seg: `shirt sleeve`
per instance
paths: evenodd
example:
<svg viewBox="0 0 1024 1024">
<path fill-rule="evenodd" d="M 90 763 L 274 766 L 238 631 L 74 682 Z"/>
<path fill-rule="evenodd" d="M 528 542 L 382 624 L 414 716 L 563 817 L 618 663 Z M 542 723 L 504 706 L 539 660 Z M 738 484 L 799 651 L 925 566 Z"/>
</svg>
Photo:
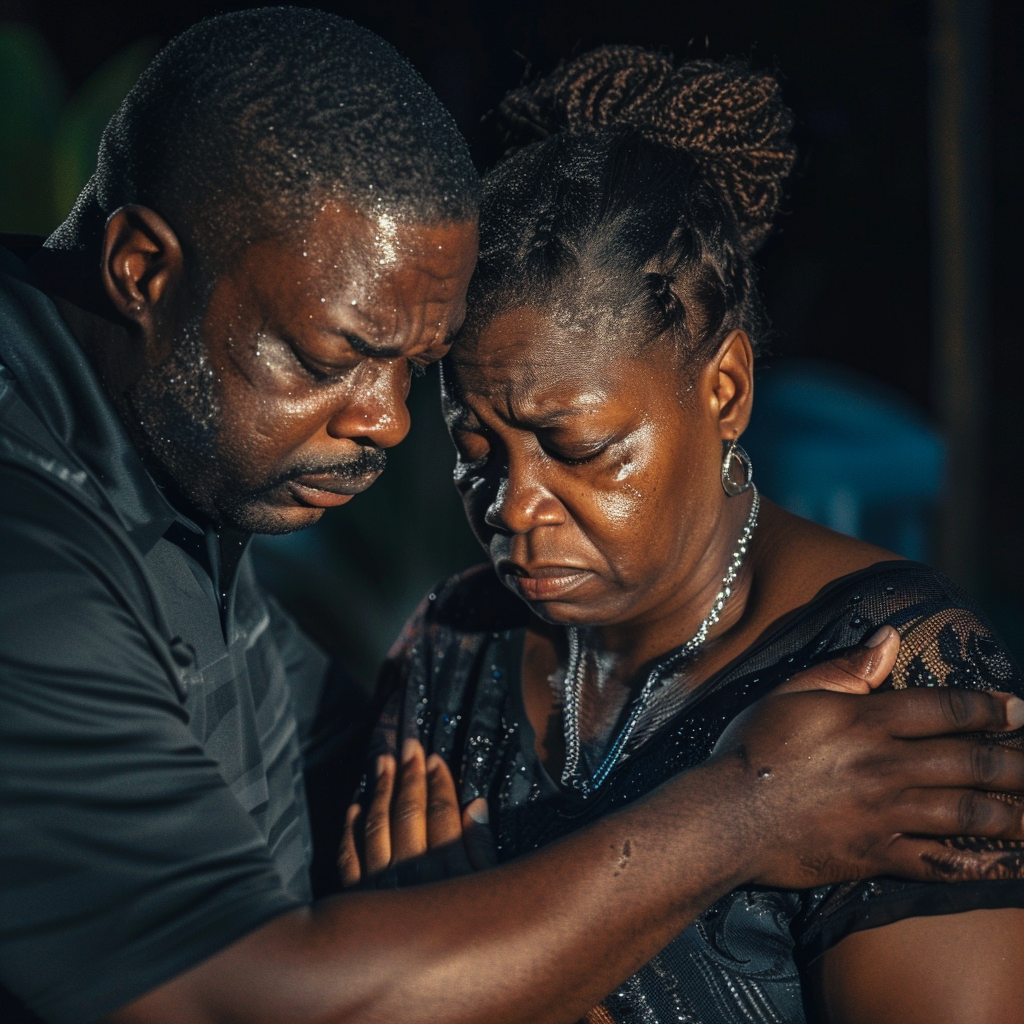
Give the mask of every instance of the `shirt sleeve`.
<svg viewBox="0 0 1024 1024">
<path fill-rule="evenodd" d="M 29 483 L 0 502 L 0 866 L 0 982 L 44 1019 L 67 1024 L 95 1020 L 178 974 L 296 904 L 284 891 L 258 829 L 228 790 L 215 762 L 197 744 L 167 673 L 129 600 L 103 562 L 103 547 L 111 543 L 89 517 L 46 485 Z"/>
<path fill-rule="evenodd" d="M 999 865 L 993 868 L 991 880 L 956 883 L 918 883 L 887 877 L 813 889 L 806 894 L 803 910 L 792 926 L 801 961 L 809 962 L 853 932 L 887 925 L 911 917 L 943 915 L 979 909 L 1024 907 L 1024 881 L 1004 877 Z M 901 633 L 901 647 L 888 688 L 952 686 L 957 688 L 1001 690 L 1024 697 L 1024 680 L 1018 667 L 980 614 L 970 606 L 958 588 L 950 587 L 952 600 L 933 600 L 904 610 L 889 620 Z M 1014 861 L 1024 843 L 960 837 L 945 841 L 953 849 L 1005 850 Z M 1024 746 L 1024 729 L 1003 735 L 1000 742 L 1017 750 Z"/>
</svg>

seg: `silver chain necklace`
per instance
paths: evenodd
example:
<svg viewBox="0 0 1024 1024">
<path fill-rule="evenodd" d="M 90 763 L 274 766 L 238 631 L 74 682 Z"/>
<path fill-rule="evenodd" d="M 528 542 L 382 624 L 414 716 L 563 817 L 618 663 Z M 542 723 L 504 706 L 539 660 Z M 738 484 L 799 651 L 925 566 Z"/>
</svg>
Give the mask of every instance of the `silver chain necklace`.
<svg viewBox="0 0 1024 1024">
<path fill-rule="evenodd" d="M 695 653 L 704 643 L 711 628 L 719 621 L 721 613 L 732 593 L 732 588 L 747 553 L 750 540 L 757 523 L 760 502 L 758 490 L 752 484 L 753 496 L 752 506 L 718 593 L 709 612 L 692 638 L 676 650 L 672 656 L 656 665 L 649 674 L 633 705 L 623 729 L 590 779 L 582 778 L 579 773 L 581 750 L 579 715 L 581 697 L 586 673 L 578 627 L 567 626 L 569 655 L 563 687 L 563 725 L 565 748 L 565 759 L 561 783 L 588 797 L 598 789 L 612 771 L 649 702 L 652 695 L 667 675 Z"/>
</svg>

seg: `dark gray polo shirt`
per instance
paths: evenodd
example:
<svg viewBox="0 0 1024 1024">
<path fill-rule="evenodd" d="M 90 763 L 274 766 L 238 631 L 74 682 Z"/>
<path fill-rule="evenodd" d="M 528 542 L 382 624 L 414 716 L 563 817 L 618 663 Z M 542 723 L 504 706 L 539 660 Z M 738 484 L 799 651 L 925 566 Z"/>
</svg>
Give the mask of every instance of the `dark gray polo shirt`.
<svg viewBox="0 0 1024 1024">
<path fill-rule="evenodd" d="M 88 363 L 54 306 L 33 284 L 25 265 L 0 249 L 0 983 L 45 1019 L 69 1024 L 94 1020 L 188 968 L 282 912 L 309 902 L 310 831 L 303 788 L 303 728 L 313 716 L 327 660 L 260 591 L 242 538 L 225 541 L 178 514 L 147 474 Z"/>
</svg>

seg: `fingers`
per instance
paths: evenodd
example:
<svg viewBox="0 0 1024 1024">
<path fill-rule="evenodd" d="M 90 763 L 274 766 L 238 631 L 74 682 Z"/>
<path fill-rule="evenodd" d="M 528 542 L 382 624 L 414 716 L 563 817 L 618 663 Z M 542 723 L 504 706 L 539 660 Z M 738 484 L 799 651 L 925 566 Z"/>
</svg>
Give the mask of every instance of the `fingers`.
<svg viewBox="0 0 1024 1024">
<path fill-rule="evenodd" d="M 906 738 L 936 736 L 952 733 L 1013 730 L 1024 726 L 1024 701 L 1010 694 L 992 691 L 971 691 L 946 686 L 895 691 L 877 694 L 862 711 L 878 718 L 891 735 Z"/>
<path fill-rule="evenodd" d="M 360 804 L 354 803 L 347 810 L 337 864 L 340 878 L 343 887 L 349 887 L 358 884 L 362 877 L 362 873 L 355 838 L 355 832 L 361 812 Z"/>
<path fill-rule="evenodd" d="M 900 745 L 880 768 L 888 778 L 903 780 L 905 789 L 974 789 L 1019 794 L 1024 792 L 1024 751 L 1007 748 L 983 738 L 961 738 L 950 736 L 910 741 Z"/>
<path fill-rule="evenodd" d="M 894 837 L 887 852 L 885 872 L 923 881 L 959 881 L 1005 879 L 1018 879 L 1024 877 L 1024 850 L 1002 850 L 990 852 L 977 852 L 954 849 L 938 841 L 907 836 Z"/>
<path fill-rule="evenodd" d="M 417 740 L 407 738 L 402 747 L 402 762 L 399 770 L 397 791 L 394 797 L 391 815 L 391 857 L 395 863 L 418 856 L 427 851 L 427 781 L 423 748 Z"/>
<path fill-rule="evenodd" d="M 942 836 L 953 835 L 1015 840 L 1024 839 L 1024 801 L 1012 799 L 1004 795 L 976 790 L 949 789 L 909 790 L 893 809 L 902 831 L 919 835 Z"/>
<path fill-rule="evenodd" d="M 496 845 L 493 833 L 489 825 L 489 814 L 487 802 L 484 798 L 477 798 L 469 803 L 463 811 L 462 820 L 463 840 L 468 860 L 473 870 L 482 870 L 496 865 L 498 861 Z"/>
<path fill-rule="evenodd" d="M 837 658 L 801 672 L 776 689 L 773 694 L 793 693 L 814 690 L 828 690 L 848 693 L 867 694 L 882 684 L 892 671 L 900 646 L 899 634 L 893 627 L 885 625 L 875 632 L 860 646 Z"/>
<path fill-rule="evenodd" d="M 372 874 L 385 868 L 390 864 L 392 855 L 391 832 L 391 803 L 396 771 L 395 760 L 391 755 L 381 755 L 377 761 L 377 776 L 371 801 L 365 818 L 364 833 L 365 864 L 367 873 Z"/>
<path fill-rule="evenodd" d="M 427 785 L 427 842 L 431 849 L 447 843 L 458 841 L 462 835 L 462 829 L 458 799 L 454 782 L 450 770 L 444 760 L 436 754 L 432 754 L 426 761 Z"/>
<path fill-rule="evenodd" d="M 420 741 L 408 738 L 402 746 L 402 761 L 397 767 L 393 755 L 383 755 L 377 759 L 377 779 L 364 819 L 358 804 L 348 808 L 337 864 L 343 885 L 347 886 L 411 860 L 418 861 L 416 880 L 427 880 L 425 853 L 435 857 L 434 869 L 441 865 L 441 878 L 466 873 L 472 868 L 489 866 L 497 861 L 487 822 L 487 802 L 480 799 L 471 802 L 464 815 L 460 813 L 457 789 L 448 764 L 435 753 L 426 759 Z M 363 830 L 363 857 L 360 861 L 358 835 L 360 824 Z"/>
</svg>

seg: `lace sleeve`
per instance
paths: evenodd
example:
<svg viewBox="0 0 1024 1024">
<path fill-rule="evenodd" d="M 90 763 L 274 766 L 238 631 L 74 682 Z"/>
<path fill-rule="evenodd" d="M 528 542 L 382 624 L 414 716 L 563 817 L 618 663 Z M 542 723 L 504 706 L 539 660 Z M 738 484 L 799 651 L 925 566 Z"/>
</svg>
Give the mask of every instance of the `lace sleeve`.
<svg viewBox="0 0 1024 1024">
<path fill-rule="evenodd" d="M 998 689 L 1024 693 L 1020 672 L 987 624 L 971 609 L 958 606 L 937 609 L 907 609 L 904 621 L 893 622 L 901 636 L 901 647 L 892 675 L 892 686 L 897 689 L 912 686 L 950 686 L 969 689 Z"/>
<path fill-rule="evenodd" d="M 886 925 L 908 917 L 947 914 L 977 909 L 1024 906 L 1024 881 L 1004 878 L 998 863 L 989 881 L 948 884 L 914 883 L 887 877 L 811 890 L 803 910 L 793 924 L 794 937 L 804 962 L 809 961 L 854 931 Z M 969 689 L 996 689 L 1024 696 L 1024 677 L 981 614 L 969 607 L 966 597 L 961 603 L 933 600 L 907 609 L 889 619 L 901 634 L 901 649 L 888 688 L 948 686 Z M 1019 850 L 1024 844 L 964 836 L 945 841 L 954 857 L 957 850 Z M 997 742 L 1019 749 L 1024 748 L 1024 729 L 1003 735 Z"/>
</svg>

